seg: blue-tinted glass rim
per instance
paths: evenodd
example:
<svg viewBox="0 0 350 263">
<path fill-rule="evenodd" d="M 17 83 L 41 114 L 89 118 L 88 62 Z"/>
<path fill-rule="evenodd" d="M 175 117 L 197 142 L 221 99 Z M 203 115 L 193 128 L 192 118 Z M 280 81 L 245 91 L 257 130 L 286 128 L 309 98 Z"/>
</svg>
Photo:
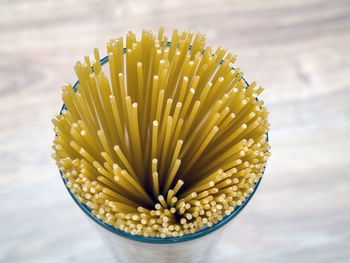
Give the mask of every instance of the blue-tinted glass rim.
<svg viewBox="0 0 350 263">
<path fill-rule="evenodd" d="M 91 212 L 90 208 L 78 201 L 77 199 L 66 184 L 67 180 L 63 178 L 63 173 L 59 170 L 62 179 L 67 190 L 74 201 L 83 212 L 94 221 L 99 225 L 105 229 L 117 235 L 131 240 L 148 243 L 159 244 L 167 244 L 183 242 L 190 241 L 201 237 L 207 235 L 224 226 L 225 225 L 240 213 L 241 210 L 246 206 L 253 196 L 257 189 L 260 184 L 262 177 L 255 184 L 253 191 L 240 206 L 236 206 L 233 212 L 229 216 L 224 216 L 222 220 L 215 224 L 211 227 L 206 227 L 192 234 L 187 234 L 180 237 L 168 237 L 164 238 L 156 237 L 146 237 L 138 235 L 133 235 L 129 233 L 123 231 L 105 223 L 101 220 L 94 216 Z M 108 56 L 101 59 L 101 65 L 107 64 L 108 60 Z M 79 81 L 74 84 L 73 88 L 75 92 Z M 63 104 L 60 113 L 60 115 L 65 108 L 67 107 Z M 247 81 L 242 77 L 248 87 L 249 85 Z M 169 46 L 171 42 L 167 42 L 167 46 Z M 126 49 L 124 47 L 124 53 L 126 53 Z M 266 141 L 268 141 L 268 133 Z M 262 174 L 264 174 L 265 168 L 264 166 L 264 170 Z M 201 53 L 203 54 L 205 50 Z"/>
</svg>

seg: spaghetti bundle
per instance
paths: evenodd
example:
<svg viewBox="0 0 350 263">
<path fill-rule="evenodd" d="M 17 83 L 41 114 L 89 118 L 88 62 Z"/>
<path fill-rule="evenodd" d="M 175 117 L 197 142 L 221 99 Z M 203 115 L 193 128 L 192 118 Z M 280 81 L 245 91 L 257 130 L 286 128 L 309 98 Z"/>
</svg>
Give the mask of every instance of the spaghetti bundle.
<svg viewBox="0 0 350 263">
<path fill-rule="evenodd" d="M 157 37 L 151 31 L 143 31 L 140 41 L 132 32 L 127 32 L 125 44 L 122 38 L 112 39 L 107 43 L 108 65 L 102 68 L 98 49 L 94 50 L 94 61 L 85 56 L 84 61 L 75 63 L 75 71 L 79 80 L 75 91 L 70 84 L 63 85 L 63 100 L 66 108 L 52 120 L 55 132 L 53 156 L 69 188 L 79 201 L 91 209 L 92 214 L 104 222 L 126 232 L 147 237 L 176 237 L 195 232 L 205 227 L 210 227 L 228 215 L 248 197 L 261 176 L 270 153 L 266 134 L 269 128 L 268 113 L 261 100 L 256 97 L 263 91 L 262 87 L 256 88 L 256 82 L 247 85 L 239 68 L 233 68 L 236 57 L 220 46 L 213 55 L 212 47 L 205 47 L 205 36 L 186 31 L 180 33 L 174 29 L 170 44 L 161 27 Z"/>
</svg>

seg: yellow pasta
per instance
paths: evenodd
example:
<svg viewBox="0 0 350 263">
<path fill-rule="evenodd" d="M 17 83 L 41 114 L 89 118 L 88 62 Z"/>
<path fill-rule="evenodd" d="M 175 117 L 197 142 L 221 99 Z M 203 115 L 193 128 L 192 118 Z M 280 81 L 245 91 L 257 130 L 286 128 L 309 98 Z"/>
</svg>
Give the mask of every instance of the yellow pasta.
<svg viewBox="0 0 350 263">
<path fill-rule="evenodd" d="M 94 49 L 94 61 L 85 56 L 83 62 L 77 62 L 74 68 L 79 80 L 75 91 L 70 84 L 62 88 L 62 97 L 66 108 L 52 120 L 56 136 L 53 143 L 53 157 L 62 173 L 67 185 L 78 200 L 90 208 L 93 215 L 107 224 L 126 232 L 147 237 L 177 237 L 196 232 L 205 227 L 210 227 L 232 213 L 252 192 L 256 182 L 261 178 L 270 153 L 266 135 L 269 130 L 268 113 L 261 100 L 255 98 L 264 90 L 253 82 L 248 86 L 239 68 L 233 68 L 236 57 L 220 46 L 213 54 L 211 47 L 205 47 L 205 36 L 189 31 L 179 32 L 174 29 L 170 45 L 162 27 L 157 34 L 144 30 L 140 41 L 132 31 L 127 33 L 125 43 L 122 38 L 112 39 L 107 43 L 108 64 L 101 66 L 99 50 Z"/>
</svg>

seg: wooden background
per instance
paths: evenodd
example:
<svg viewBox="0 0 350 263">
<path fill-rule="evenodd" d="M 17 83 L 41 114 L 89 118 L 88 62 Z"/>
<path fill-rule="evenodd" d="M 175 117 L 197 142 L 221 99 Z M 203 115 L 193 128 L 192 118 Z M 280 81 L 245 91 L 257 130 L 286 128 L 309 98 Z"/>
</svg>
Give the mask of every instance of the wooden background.
<svg viewBox="0 0 350 263">
<path fill-rule="evenodd" d="M 94 47 L 102 48 L 105 55 L 105 43 L 110 37 L 124 36 L 129 28 L 138 33 L 144 28 L 155 30 L 163 24 L 169 34 L 173 28 L 188 29 L 207 34 L 207 43 L 216 47 L 220 45 L 239 55 L 237 65 L 243 70 L 248 81 L 255 80 L 267 90 L 261 95 L 270 111 L 272 156 L 268 164 L 264 179 L 252 201 L 230 225 L 219 242 L 215 262 L 350 262 L 350 71 L 350 2 L 346 0 L 249 1 L 207 0 L 195 1 L 147 1 L 143 0 L 131 1 L 50 1 L 0 0 L 0 262 L 110 262 L 113 257 L 87 219 L 71 200 L 60 179 L 58 171 L 50 157 L 53 134 L 50 118 L 61 108 L 61 84 L 75 81 L 73 65 L 85 55 L 91 55 Z"/>
</svg>

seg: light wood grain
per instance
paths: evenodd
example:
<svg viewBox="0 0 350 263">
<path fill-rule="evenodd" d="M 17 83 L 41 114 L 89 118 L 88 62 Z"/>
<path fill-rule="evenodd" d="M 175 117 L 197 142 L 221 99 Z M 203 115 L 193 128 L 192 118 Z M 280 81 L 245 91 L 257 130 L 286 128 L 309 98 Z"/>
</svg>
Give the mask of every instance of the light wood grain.
<svg viewBox="0 0 350 263">
<path fill-rule="evenodd" d="M 0 4 L 0 243 L 0 262 L 107 262 L 112 260 L 112 255 L 65 190 L 50 154 L 51 141 L 54 135 L 50 121 L 52 116 L 61 106 L 61 84 L 75 81 L 73 65 L 86 54 L 91 55 L 95 46 L 105 51 L 105 43 L 109 38 L 124 35 L 130 28 L 138 33 L 144 28 L 155 30 L 162 24 L 168 33 L 174 28 L 190 29 L 207 34 L 208 43 L 216 47 L 220 45 L 239 55 L 237 65 L 243 70 L 248 81 L 255 80 L 266 88 L 262 97 L 270 111 L 272 156 L 261 185 L 252 201 L 231 224 L 220 241 L 216 254 L 216 262 L 350 262 L 350 153 L 350 52 L 350 5 L 348 0 L 324 1 L 320 0 L 270 1 L 140 1 L 18 1 L 2 0 Z"/>
</svg>

